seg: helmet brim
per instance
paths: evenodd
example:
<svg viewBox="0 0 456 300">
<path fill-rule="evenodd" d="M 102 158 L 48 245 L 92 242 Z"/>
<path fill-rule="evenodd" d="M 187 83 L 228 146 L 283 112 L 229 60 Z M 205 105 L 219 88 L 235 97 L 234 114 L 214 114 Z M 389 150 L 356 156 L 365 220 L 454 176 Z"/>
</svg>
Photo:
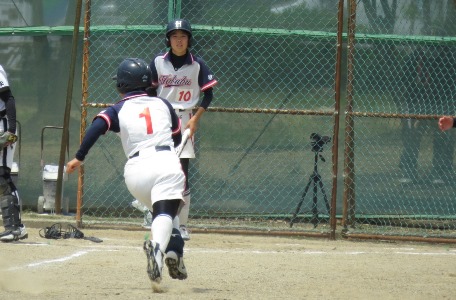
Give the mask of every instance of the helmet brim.
<svg viewBox="0 0 456 300">
<path fill-rule="evenodd" d="M 166 33 L 166 37 L 170 38 L 168 37 L 175 31 L 179 30 L 183 31 L 187 33 L 190 39 L 192 36 L 192 32 L 183 28 L 178 28 L 180 29 L 174 29 L 170 30 Z"/>
</svg>

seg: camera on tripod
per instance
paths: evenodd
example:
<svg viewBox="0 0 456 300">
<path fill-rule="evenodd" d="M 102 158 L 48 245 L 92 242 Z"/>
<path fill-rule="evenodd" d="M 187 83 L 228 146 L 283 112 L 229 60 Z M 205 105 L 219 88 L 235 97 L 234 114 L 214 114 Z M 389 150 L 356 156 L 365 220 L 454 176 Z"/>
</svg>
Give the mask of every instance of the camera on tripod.
<svg viewBox="0 0 456 300">
<path fill-rule="evenodd" d="M 322 152 L 323 150 L 323 146 L 331 141 L 331 138 L 328 136 L 323 136 L 319 134 L 315 133 L 313 133 L 310 135 L 312 150 L 314 152 Z"/>
<path fill-rule="evenodd" d="M 322 152 L 324 145 L 330 142 L 331 138 L 328 136 L 323 136 L 313 132 L 310 136 L 312 149 L 314 156 L 313 173 L 312 173 L 301 197 L 301 199 L 297 206 L 295 211 L 291 218 L 290 223 L 290 227 L 292 227 L 294 222 L 298 215 L 300 211 L 302 205 L 308 192 L 311 185 L 313 185 L 313 194 L 311 210 L 312 216 L 310 221 L 314 226 L 315 229 L 322 219 L 319 217 L 317 192 L 319 187 L 324 199 L 324 203 L 326 207 L 327 215 L 331 217 L 331 206 L 329 202 L 325 191 L 323 182 L 321 176 L 318 171 L 318 164 L 319 160 L 325 162 L 325 160 L 320 152 Z"/>
</svg>

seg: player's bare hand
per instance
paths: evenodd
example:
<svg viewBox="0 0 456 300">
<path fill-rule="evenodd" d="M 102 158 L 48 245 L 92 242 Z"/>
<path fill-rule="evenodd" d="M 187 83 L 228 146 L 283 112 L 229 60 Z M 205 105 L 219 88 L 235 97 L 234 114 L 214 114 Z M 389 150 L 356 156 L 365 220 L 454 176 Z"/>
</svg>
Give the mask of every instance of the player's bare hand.
<svg viewBox="0 0 456 300">
<path fill-rule="evenodd" d="M 448 116 L 444 116 L 440 118 L 438 123 L 440 130 L 445 131 L 452 128 L 454 124 L 454 120 L 453 117 Z"/>
<path fill-rule="evenodd" d="M 70 174 L 72 173 L 79 167 L 83 164 L 83 162 L 75 158 L 74 159 L 67 163 L 66 170 L 67 173 Z"/>
<path fill-rule="evenodd" d="M 196 131 L 197 127 L 197 126 L 196 122 L 192 122 L 191 119 L 190 120 L 187 124 L 185 128 L 186 129 L 190 129 L 189 139 L 190 137 L 191 139 Z"/>
</svg>

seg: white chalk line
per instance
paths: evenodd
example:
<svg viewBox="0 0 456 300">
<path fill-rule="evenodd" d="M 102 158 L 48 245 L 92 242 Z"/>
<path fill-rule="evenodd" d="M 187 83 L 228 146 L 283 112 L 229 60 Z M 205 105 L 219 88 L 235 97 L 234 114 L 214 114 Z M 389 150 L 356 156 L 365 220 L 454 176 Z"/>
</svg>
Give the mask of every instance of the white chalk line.
<svg viewBox="0 0 456 300">
<path fill-rule="evenodd" d="M 105 249 L 101 250 L 97 249 L 87 249 L 89 250 L 84 250 L 78 251 L 68 256 L 63 257 L 55 259 L 40 261 L 30 263 L 20 267 L 11 267 L 6 270 L 10 271 L 14 271 L 29 268 L 40 267 L 40 266 L 53 264 L 65 262 L 85 255 L 91 252 L 108 252 L 117 251 L 119 250 Z"/>
<path fill-rule="evenodd" d="M 389 254 L 412 255 L 435 256 L 456 256 L 456 253 L 448 251 L 444 252 L 419 252 L 397 251 L 341 251 L 335 250 L 329 251 L 307 250 L 286 250 L 274 251 L 254 250 L 232 249 L 227 250 L 219 249 L 190 248 L 185 250 L 185 252 L 196 253 L 229 253 L 250 254 L 248 253 L 257 254 L 289 254 L 312 255 L 376 255 L 383 254 L 381 255 Z"/>
<path fill-rule="evenodd" d="M 383 248 L 384 251 L 341 251 L 336 249 L 328 251 L 312 250 L 305 249 L 301 250 L 270 250 L 234 249 L 220 249 L 198 248 L 187 247 L 184 251 L 186 253 L 209 253 L 218 254 L 222 253 L 227 254 L 231 253 L 238 254 L 248 254 L 263 255 L 268 254 L 277 255 L 286 254 L 309 255 L 341 255 L 339 256 L 347 255 L 351 256 L 358 255 L 383 255 L 387 254 L 402 255 L 427 256 L 456 256 L 456 250 L 450 250 L 439 252 L 431 252 L 417 251 L 413 248 Z M 11 267 L 6 270 L 10 271 L 14 271 L 29 268 L 33 268 L 62 263 L 84 256 L 92 252 L 114 252 L 121 251 L 121 249 L 138 250 L 142 251 L 142 247 L 135 246 L 105 245 L 94 245 L 87 249 L 80 250 L 64 257 L 33 262 L 23 266 Z M 27 244 L 35 247 L 38 244 Z"/>
</svg>

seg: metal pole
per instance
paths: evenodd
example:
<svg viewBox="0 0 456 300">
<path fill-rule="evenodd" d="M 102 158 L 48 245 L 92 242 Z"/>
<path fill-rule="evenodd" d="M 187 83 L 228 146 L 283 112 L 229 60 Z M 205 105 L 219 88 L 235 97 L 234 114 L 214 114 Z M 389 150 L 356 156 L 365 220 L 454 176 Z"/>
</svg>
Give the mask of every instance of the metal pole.
<svg viewBox="0 0 456 300">
<path fill-rule="evenodd" d="M 72 46 L 71 59 L 69 71 L 69 75 L 67 89 L 66 102 L 64 118 L 63 130 L 62 134 L 60 154 L 59 165 L 59 169 L 56 188 L 56 199 L 55 204 L 56 214 L 61 214 L 61 207 L 63 179 L 63 173 L 66 155 L 66 151 L 68 147 L 69 135 L 69 122 L 73 89 L 74 77 L 75 64 L 76 62 L 77 44 L 79 32 L 79 25 L 81 14 L 82 0 L 78 0 L 76 10 L 76 15 L 74 25 Z"/>
<path fill-rule="evenodd" d="M 332 165 L 333 169 L 332 176 L 333 174 L 332 186 L 330 212 L 330 229 L 331 227 L 330 238 L 335 241 L 337 224 L 336 215 L 336 209 L 338 185 L 338 162 L 339 140 L 340 105 L 341 89 L 341 69 L 343 34 L 343 20 L 344 0 L 339 0 L 338 11 L 337 41 L 336 59 L 335 76 L 335 104 L 334 127 L 334 131 L 332 153 Z"/>
<path fill-rule="evenodd" d="M 355 0 L 350 0 L 350 5 L 348 23 L 348 52 L 347 63 L 348 71 L 347 94 L 347 101 L 345 123 L 345 161 L 344 174 L 345 178 L 344 185 L 343 212 L 343 216 L 342 225 L 345 227 L 353 224 L 355 220 L 355 180 L 354 176 L 355 172 L 354 165 L 354 119 L 351 113 L 353 110 L 353 84 L 354 80 L 353 76 L 354 70 L 355 35 L 356 21 L 356 6 L 357 4 Z"/>
<path fill-rule="evenodd" d="M 88 83 L 89 57 L 89 45 L 91 14 L 91 0 L 86 0 L 85 6 L 84 27 L 83 52 L 82 81 L 82 97 L 81 114 L 80 137 L 80 142 L 82 142 L 87 123 L 87 111 Z M 77 202 L 76 217 L 76 226 L 80 228 L 82 225 L 82 211 L 83 199 L 82 199 L 84 184 L 84 177 L 85 169 L 83 164 L 79 169 L 78 176 Z"/>
</svg>

